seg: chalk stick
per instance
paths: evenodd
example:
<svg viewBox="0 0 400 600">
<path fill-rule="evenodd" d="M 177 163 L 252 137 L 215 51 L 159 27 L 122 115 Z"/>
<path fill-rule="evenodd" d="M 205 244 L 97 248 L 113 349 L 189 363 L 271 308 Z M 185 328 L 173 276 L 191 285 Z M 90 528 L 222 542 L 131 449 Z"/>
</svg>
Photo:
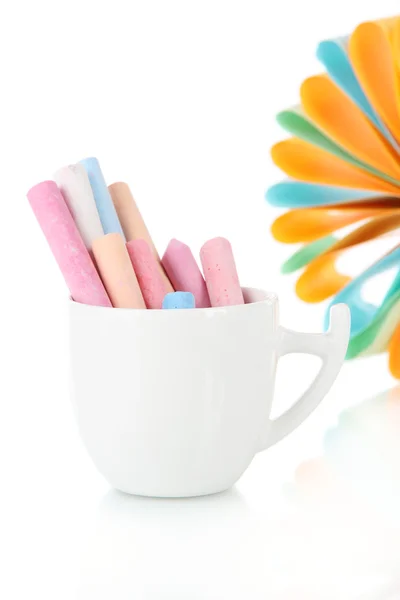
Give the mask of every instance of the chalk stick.
<svg viewBox="0 0 400 600">
<path fill-rule="evenodd" d="M 228 240 L 218 237 L 206 242 L 201 249 L 200 256 L 210 300 L 213 307 L 224 306 L 237 305 L 245 303 L 237 272 L 231 245 Z"/>
<path fill-rule="evenodd" d="M 205 308 L 211 306 L 206 284 L 202 274 L 190 249 L 187 245 L 173 238 L 169 244 L 164 254 L 161 262 L 175 290 L 190 292 L 194 295 L 196 306 L 198 308 Z"/>
<path fill-rule="evenodd" d="M 124 240 L 120 234 L 116 233 L 109 233 L 93 241 L 92 249 L 95 260 L 103 282 L 111 300 L 113 306 L 117 308 L 133 308 L 137 309 L 146 308 L 140 289 Z"/>
<path fill-rule="evenodd" d="M 123 238 L 124 236 L 123 231 L 120 223 L 106 183 L 97 158 L 91 157 L 81 160 L 80 162 L 87 172 L 95 201 L 97 208 L 104 233 L 104 234 L 113 233 L 119 233 Z"/>
<path fill-rule="evenodd" d="M 128 185 L 123 182 L 118 182 L 111 184 L 108 188 L 115 208 L 127 241 L 135 239 L 144 239 L 150 246 L 155 256 L 158 256 L 157 251 L 151 238 L 148 230 Z"/>
<path fill-rule="evenodd" d="M 162 306 L 163 309 L 191 309 L 195 308 L 195 299 L 192 293 L 188 292 L 182 292 L 178 292 L 170 293 L 166 295 L 163 301 Z"/>
<path fill-rule="evenodd" d="M 123 182 L 117 182 L 109 185 L 109 191 L 126 238 L 128 242 L 135 239 L 142 239 L 146 241 L 150 247 L 159 265 L 161 275 L 164 280 L 169 292 L 174 292 L 173 288 L 160 262 L 160 258 L 145 223 L 133 197 L 128 185 Z"/>
<path fill-rule="evenodd" d="M 89 254 L 61 192 L 54 181 L 45 181 L 31 188 L 27 195 L 30 204 L 68 286 L 72 298 L 78 302 L 91 305 L 110 307 L 111 303 L 97 271 Z"/>
<path fill-rule="evenodd" d="M 100 237 L 104 234 L 99 215 L 94 198 L 88 175 L 83 165 L 79 164 L 75 164 L 61 168 L 54 174 L 54 178 L 70 210 L 87 249 L 91 250 L 93 240 Z"/>
<path fill-rule="evenodd" d="M 139 239 L 132 240 L 126 244 L 127 249 L 146 305 L 148 309 L 161 309 L 163 300 L 168 291 L 167 287 L 164 280 L 161 275 L 159 265 L 154 256 L 149 245 L 145 240 Z"/>
</svg>

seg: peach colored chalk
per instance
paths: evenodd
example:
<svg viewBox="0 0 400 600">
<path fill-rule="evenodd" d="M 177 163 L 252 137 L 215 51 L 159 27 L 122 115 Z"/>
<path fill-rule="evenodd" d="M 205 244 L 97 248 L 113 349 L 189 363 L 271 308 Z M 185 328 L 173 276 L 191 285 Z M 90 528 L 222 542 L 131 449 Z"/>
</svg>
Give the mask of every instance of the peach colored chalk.
<svg viewBox="0 0 400 600">
<path fill-rule="evenodd" d="M 93 254 L 100 274 L 113 306 L 117 308 L 146 308 L 142 294 L 126 248 L 124 240 L 119 233 L 109 233 L 93 241 L 92 248 Z"/>
<path fill-rule="evenodd" d="M 164 298 L 168 292 L 164 279 L 161 275 L 158 263 L 147 241 L 140 239 L 130 240 L 126 245 L 145 303 L 148 309 L 161 309 Z"/>
<path fill-rule="evenodd" d="M 174 291 L 172 286 L 161 265 L 159 255 L 140 212 L 133 197 L 128 185 L 123 182 L 117 182 L 112 184 L 108 188 L 127 242 L 136 239 L 142 239 L 146 241 L 150 247 L 159 265 L 161 275 L 165 281 L 169 293 Z"/>
<path fill-rule="evenodd" d="M 205 308 L 211 306 L 206 284 L 202 274 L 190 249 L 187 245 L 173 238 L 169 244 L 164 254 L 161 262 L 173 286 L 177 291 L 190 292 L 193 294 L 197 308 Z"/>
<path fill-rule="evenodd" d="M 244 304 L 244 299 L 238 276 L 231 246 L 228 240 L 218 237 L 206 242 L 201 249 L 200 256 L 207 287 L 212 307 L 226 306 Z"/>
<path fill-rule="evenodd" d="M 122 227 L 127 241 L 134 239 L 144 239 L 150 246 L 155 255 L 157 255 L 156 249 L 151 239 L 150 235 L 135 201 L 127 184 L 123 182 L 117 182 L 109 186 L 109 190 Z"/>
<path fill-rule="evenodd" d="M 27 194 L 28 200 L 51 249 L 66 282 L 73 300 L 86 304 L 107 307 L 111 307 L 111 303 L 97 271 L 65 201 L 59 189 L 54 181 L 45 181 L 33 187 Z"/>
</svg>

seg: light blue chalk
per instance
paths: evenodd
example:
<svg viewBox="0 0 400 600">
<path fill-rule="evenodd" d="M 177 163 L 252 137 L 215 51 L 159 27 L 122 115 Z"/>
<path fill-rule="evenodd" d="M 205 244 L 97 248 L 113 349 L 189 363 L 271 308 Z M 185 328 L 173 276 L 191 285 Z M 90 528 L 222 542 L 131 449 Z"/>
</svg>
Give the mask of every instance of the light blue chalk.
<svg viewBox="0 0 400 600">
<path fill-rule="evenodd" d="M 90 157 L 79 161 L 84 167 L 88 175 L 101 223 L 105 234 L 114 233 L 120 233 L 125 241 L 124 234 L 121 225 L 105 180 L 98 161 L 95 157 Z"/>
<path fill-rule="evenodd" d="M 195 299 L 193 294 L 189 292 L 179 292 L 168 293 L 164 298 L 162 305 L 162 309 L 191 309 L 195 308 Z"/>
</svg>

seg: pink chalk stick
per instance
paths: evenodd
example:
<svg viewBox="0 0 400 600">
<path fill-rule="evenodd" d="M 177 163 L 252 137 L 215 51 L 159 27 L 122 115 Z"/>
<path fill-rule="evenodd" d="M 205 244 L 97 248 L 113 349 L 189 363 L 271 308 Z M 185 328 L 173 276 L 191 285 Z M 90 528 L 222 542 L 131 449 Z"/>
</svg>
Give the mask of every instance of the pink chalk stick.
<svg viewBox="0 0 400 600">
<path fill-rule="evenodd" d="M 128 242 L 126 245 L 144 300 L 148 309 L 161 309 L 164 297 L 169 293 L 169 289 L 165 282 L 165 280 L 161 275 L 158 261 L 156 259 L 149 244 L 143 239 L 136 239 Z"/>
<path fill-rule="evenodd" d="M 28 200 L 50 247 L 67 284 L 73 300 L 81 303 L 106 307 L 111 307 L 111 303 L 102 282 L 63 197 L 59 189 L 54 181 L 45 181 L 33 187 L 27 194 Z"/>
<path fill-rule="evenodd" d="M 158 253 L 137 205 L 135 201 L 128 185 L 123 182 L 117 182 L 112 184 L 108 188 L 115 208 L 127 241 L 138 239 L 142 239 L 146 241 L 150 247 L 157 262 L 160 273 L 167 287 L 167 292 L 169 293 L 174 291 L 170 282 L 162 267 Z"/>
<path fill-rule="evenodd" d="M 161 262 L 175 290 L 186 292 L 191 292 L 195 298 L 196 308 L 206 308 L 211 306 L 210 300 L 205 281 L 194 257 L 189 247 L 185 244 L 173 238 L 169 244 L 164 254 Z"/>
<path fill-rule="evenodd" d="M 201 249 L 200 256 L 207 287 L 212 307 L 226 306 L 244 304 L 244 299 L 238 276 L 231 246 L 228 240 L 220 237 L 207 241 Z"/>
<path fill-rule="evenodd" d="M 109 233 L 93 241 L 92 248 L 94 257 L 99 271 L 112 303 L 115 308 L 122 308 L 145 309 L 145 303 L 134 271 L 122 235 L 118 233 Z"/>
</svg>

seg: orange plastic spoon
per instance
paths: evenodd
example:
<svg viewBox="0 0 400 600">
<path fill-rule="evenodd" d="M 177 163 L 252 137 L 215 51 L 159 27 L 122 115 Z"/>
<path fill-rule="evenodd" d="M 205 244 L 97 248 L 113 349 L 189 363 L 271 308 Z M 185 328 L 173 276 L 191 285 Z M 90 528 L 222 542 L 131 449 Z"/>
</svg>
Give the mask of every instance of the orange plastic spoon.
<svg viewBox="0 0 400 600">
<path fill-rule="evenodd" d="M 330 138 L 357 158 L 363 162 L 395 179 L 400 179 L 400 164 L 397 155 L 392 147 L 365 115 L 335 83 L 326 76 L 322 75 L 309 78 L 303 84 L 301 88 L 302 105 L 306 113 Z"/>
<path fill-rule="evenodd" d="M 357 76 L 363 88 L 371 103 L 382 117 L 388 127 L 399 141 L 400 137 L 400 120 L 399 107 L 400 93 L 397 69 L 389 37 L 384 27 L 378 23 L 368 22 L 360 25 L 356 28 L 349 41 L 349 55 Z"/>
<path fill-rule="evenodd" d="M 392 337 L 388 347 L 389 359 L 389 368 L 391 373 L 395 378 L 400 379 L 400 323 Z"/>
<path fill-rule="evenodd" d="M 380 207 L 371 207 L 361 204 L 361 207 L 355 206 L 354 208 L 344 207 L 323 207 L 299 209 L 292 210 L 282 215 L 275 220 L 271 228 L 272 235 L 277 240 L 283 243 L 306 243 L 314 241 L 331 233 L 337 230 L 362 220 L 376 216 L 387 210 L 384 206 Z"/>
<path fill-rule="evenodd" d="M 395 214 L 380 216 L 373 219 L 337 242 L 308 265 L 298 280 L 296 286 L 296 292 L 301 299 L 309 303 L 320 302 L 325 300 L 339 292 L 344 286 L 351 281 L 351 278 L 338 272 L 335 266 L 336 261 L 339 256 L 344 250 L 380 237 L 400 227 L 400 210 Z"/>
<path fill-rule="evenodd" d="M 296 292 L 299 298 L 308 303 L 319 303 L 336 294 L 351 281 L 351 277 L 339 273 L 336 269 L 335 264 L 337 257 L 337 253 L 331 254 L 326 255 L 322 255 L 309 264 L 302 275 L 299 278 L 296 284 Z"/>
<path fill-rule="evenodd" d="M 291 138 L 275 145 L 272 149 L 271 153 L 274 163 L 289 176 L 310 183 L 317 183 L 350 188 L 388 193 L 396 196 L 400 196 L 400 187 L 382 180 L 375 176 L 355 167 L 320 149 L 297 138 Z"/>
</svg>

